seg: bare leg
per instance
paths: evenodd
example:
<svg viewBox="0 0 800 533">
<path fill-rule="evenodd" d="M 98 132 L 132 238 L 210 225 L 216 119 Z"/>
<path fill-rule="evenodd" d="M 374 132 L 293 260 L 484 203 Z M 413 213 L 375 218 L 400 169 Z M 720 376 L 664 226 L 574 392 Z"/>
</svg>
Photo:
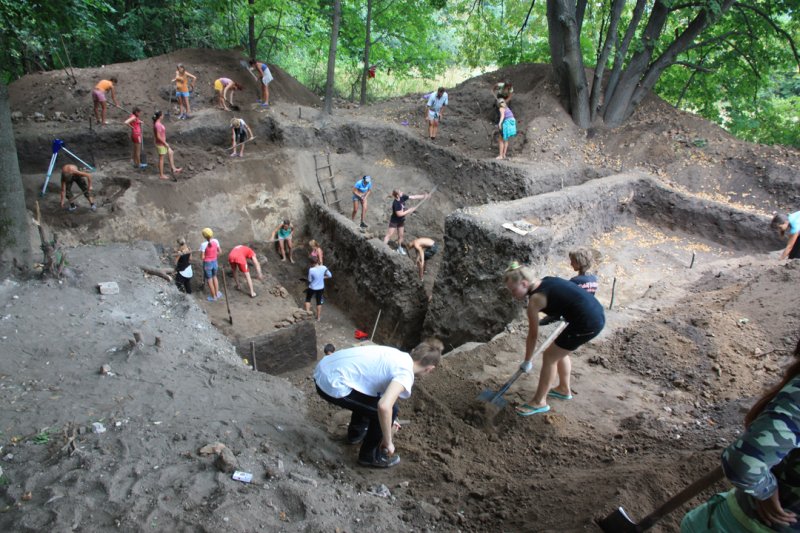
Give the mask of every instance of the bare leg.
<svg viewBox="0 0 800 533">
<path fill-rule="evenodd" d="M 278 241 L 279 249 L 282 258 L 282 262 L 286 260 L 286 256 L 284 248 L 284 243 L 283 239 Z"/>
<path fill-rule="evenodd" d="M 286 242 L 286 243 L 288 247 L 288 251 L 289 257 L 291 263 L 295 263 L 292 255 L 293 250 L 292 243 L 292 239 L 287 237 Z"/>
<path fill-rule="evenodd" d="M 404 226 L 399 226 L 401 227 L 398 227 L 398 248 L 399 250 L 402 246 L 404 237 Z"/>
<path fill-rule="evenodd" d="M 102 124 L 99 111 L 100 109 L 100 102 L 96 100 L 95 99 L 93 103 L 94 105 L 94 113 L 96 121 L 99 124 L 97 125 Z"/>
<path fill-rule="evenodd" d="M 353 222 L 358 211 L 358 205 L 359 201 L 354 199 L 353 204 L 353 209 L 351 217 L 351 219 Z M 363 220 L 363 213 L 362 215 L 362 222 Z"/>
<path fill-rule="evenodd" d="M 269 103 L 269 89 L 268 85 L 265 85 L 263 86 L 264 102 Z"/>
<path fill-rule="evenodd" d="M 160 153 L 159 154 L 159 160 L 158 164 L 159 170 L 159 174 L 160 179 L 164 180 L 168 180 L 169 179 L 164 173 L 164 161 L 165 155 Z"/>
<path fill-rule="evenodd" d="M 310 301 L 306 301 L 304 305 L 305 310 L 310 313 L 311 311 L 311 305 Z"/>
<path fill-rule="evenodd" d="M 529 405 L 533 407 L 542 407 L 546 405 L 546 397 L 557 374 L 557 368 L 559 361 L 569 354 L 569 351 L 552 344 L 544 353 L 542 357 L 542 366 L 536 393 Z"/>
<path fill-rule="evenodd" d="M 389 239 L 393 236 L 395 232 L 395 228 L 391 227 L 389 227 L 385 236 L 383 240 L 384 244 L 388 245 Z"/>
<path fill-rule="evenodd" d="M 184 97 L 185 99 L 186 110 L 186 114 L 189 115 L 190 113 L 190 98 L 188 97 Z"/>
<path fill-rule="evenodd" d="M 102 124 L 106 125 L 106 114 L 107 104 L 104 100 L 104 102 L 101 102 L 102 108 L 101 115 L 102 113 Z"/>
<path fill-rule="evenodd" d="M 322 305 L 317 305 L 316 308 L 316 317 L 317 321 L 320 321 L 321 317 L 321 315 Z"/>
<path fill-rule="evenodd" d="M 552 386 L 551 390 L 555 391 L 566 396 L 571 394 L 570 382 L 571 370 L 571 359 L 569 355 L 567 355 L 557 362 L 558 385 Z"/>
<path fill-rule="evenodd" d="M 212 284 L 215 297 L 221 295 L 220 291 L 219 290 L 219 283 L 218 278 L 219 277 L 215 276 L 212 279 Z M 224 272 L 221 274 L 224 275 Z"/>
<path fill-rule="evenodd" d="M 364 223 L 367 210 L 367 202 L 368 202 L 367 198 L 364 198 L 361 202 L 362 206 L 361 215 L 361 222 Z"/>
<path fill-rule="evenodd" d="M 253 285 L 251 277 L 249 271 L 248 272 L 244 272 L 244 276 L 245 276 L 250 293 L 251 298 L 256 296 L 256 295 L 253 288 Z"/>
<path fill-rule="evenodd" d="M 235 264 L 231 264 L 232 271 L 232 275 L 234 282 L 236 290 L 240 290 L 240 285 L 238 279 L 238 268 Z"/>
<path fill-rule="evenodd" d="M 173 173 L 180 173 L 182 170 L 182 168 L 177 168 L 174 163 L 174 151 L 170 148 L 169 147 L 168 151 L 170 167 L 171 167 Z"/>
<path fill-rule="evenodd" d="M 495 159 L 502 159 L 503 157 L 503 148 L 504 142 L 502 138 L 502 133 L 501 135 L 498 139 L 498 155 Z"/>
</svg>

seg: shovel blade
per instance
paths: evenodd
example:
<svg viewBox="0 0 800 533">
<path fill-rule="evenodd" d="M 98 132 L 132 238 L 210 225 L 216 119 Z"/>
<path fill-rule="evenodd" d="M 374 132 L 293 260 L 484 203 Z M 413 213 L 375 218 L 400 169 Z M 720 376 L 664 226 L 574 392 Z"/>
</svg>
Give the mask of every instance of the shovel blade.
<svg viewBox="0 0 800 533">
<path fill-rule="evenodd" d="M 486 389 L 480 393 L 477 398 L 478 401 L 489 403 L 498 407 L 502 409 L 502 408 L 506 406 L 508 402 L 501 397 L 497 396 L 497 392 L 487 389 Z"/>
<path fill-rule="evenodd" d="M 603 519 L 597 522 L 602 531 L 609 533 L 637 533 L 641 531 L 637 525 L 630 519 L 625 511 L 621 506 L 618 509 Z"/>
</svg>

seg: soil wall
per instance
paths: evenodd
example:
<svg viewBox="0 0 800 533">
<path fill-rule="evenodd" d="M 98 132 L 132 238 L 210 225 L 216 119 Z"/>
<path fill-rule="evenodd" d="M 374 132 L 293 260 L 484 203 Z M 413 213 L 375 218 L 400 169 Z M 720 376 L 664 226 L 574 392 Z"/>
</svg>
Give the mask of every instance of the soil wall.
<svg viewBox="0 0 800 533">
<path fill-rule="evenodd" d="M 561 191 L 524 199 L 461 210 L 448 217 L 445 224 L 445 250 L 425 322 L 425 332 L 442 338 L 449 349 L 469 341 L 486 341 L 501 331 L 519 311 L 502 283 L 502 272 L 511 261 L 518 260 L 537 268 L 543 266 L 550 254 L 563 254 L 568 247 L 585 244 L 595 235 L 612 230 L 619 223 L 632 217 L 642 217 L 668 230 L 679 229 L 736 250 L 768 251 L 780 248 L 782 243 L 769 231 L 767 217 L 747 213 L 726 205 L 694 198 L 660 185 L 645 174 L 621 174 Z M 503 228 L 502 223 L 524 220 L 536 229 L 523 237 Z"/>
<path fill-rule="evenodd" d="M 582 186 L 524 199 L 462 210 L 449 216 L 445 223 L 445 248 L 425 323 L 425 332 L 441 338 L 449 350 L 467 341 L 486 341 L 501 331 L 517 314 L 519 306 L 514 304 L 502 281 L 503 271 L 511 261 L 518 260 L 535 266 L 544 264 L 549 254 L 569 243 L 583 242 L 595 233 L 609 230 L 624 217 L 636 185 L 641 178 L 627 175 L 596 180 Z M 503 228 L 502 223 L 526 220 L 537 228 L 523 237 Z"/>
<path fill-rule="evenodd" d="M 306 197 L 307 225 L 311 237 L 323 243 L 325 251 L 325 263 L 333 274 L 332 280 L 326 283 L 326 297 L 342 309 L 346 309 L 352 320 L 371 330 L 380 309 L 381 317 L 375 337 L 376 342 L 410 348 L 419 341 L 427 306 L 427 297 L 422 283 L 419 279 L 413 264 L 407 257 L 396 254 L 378 238 L 368 239 L 354 228 L 350 220 L 317 201 Z"/>
</svg>

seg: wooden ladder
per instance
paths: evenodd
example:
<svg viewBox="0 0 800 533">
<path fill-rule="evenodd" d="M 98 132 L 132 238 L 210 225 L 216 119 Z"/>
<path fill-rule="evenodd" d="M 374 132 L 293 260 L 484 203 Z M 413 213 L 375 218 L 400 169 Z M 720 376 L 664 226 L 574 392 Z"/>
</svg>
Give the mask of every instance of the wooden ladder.
<svg viewBox="0 0 800 533">
<path fill-rule="evenodd" d="M 315 170 L 317 182 L 321 192 L 323 203 L 330 207 L 336 206 L 339 211 L 340 209 L 339 203 L 343 200 L 338 197 L 338 193 L 335 183 L 335 177 L 332 170 L 332 166 L 330 162 L 330 152 L 323 155 L 314 154 Z"/>
</svg>

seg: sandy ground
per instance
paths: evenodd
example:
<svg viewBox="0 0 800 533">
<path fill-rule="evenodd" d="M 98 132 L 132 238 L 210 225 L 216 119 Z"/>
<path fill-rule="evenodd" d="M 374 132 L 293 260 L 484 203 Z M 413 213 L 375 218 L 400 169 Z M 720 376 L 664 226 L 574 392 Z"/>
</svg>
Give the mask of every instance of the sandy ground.
<svg viewBox="0 0 800 533">
<path fill-rule="evenodd" d="M 329 128 L 343 136 L 346 124 L 367 122 L 424 136 L 421 100 L 417 95 L 339 113 L 332 125 L 298 118 L 299 106 L 311 113 L 318 99 L 277 68 L 270 111 L 255 107 L 255 87 L 233 53 L 189 50 L 141 62 L 80 71 L 77 85 L 58 72 L 29 76 L 11 86 L 12 108 L 22 114 L 15 127 L 20 147 L 87 125 L 89 90 L 100 76 L 119 74 L 122 103 L 170 107 L 168 85 L 177 60 L 202 77 L 193 119 L 166 124 L 185 172 L 177 182 L 159 182 L 151 167 L 141 173 L 130 168 L 120 113 L 104 131 L 113 138 L 94 154 L 100 210 L 68 214 L 59 209 L 55 185 L 40 202 L 44 220 L 68 246 L 69 274 L 62 283 L 6 280 L 0 286 L 0 397 L 8 407 L 1 413 L 0 529 L 11 531 L 72 530 L 235 531 L 594 531 L 593 521 L 620 505 L 639 518 L 715 463 L 722 447 L 740 431 L 743 412 L 765 384 L 775 381 L 796 338 L 798 314 L 791 290 L 800 278 L 800 267 L 767 257 L 736 254 L 687 234 L 664 232 L 645 223 L 628 224 L 592 240 L 601 254 L 599 300 L 607 306 L 614 277 L 617 297 L 602 336 L 575 354 L 573 402 L 556 402 L 548 415 L 520 420 L 508 408 L 492 418 L 475 409 L 475 397 L 484 388 L 496 389 L 517 368 L 528 324 L 516 321 L 490 343 L 456 349 L 400 409 L 404 426 L 396 440 L 403 464 L 390 472 L 356 468 L 354 449 L 343 444 L 347 414 L 332 409 L 314 394 L 309 367 L 278 378 L 250 371 L 228 340 L 269 331 L 301 306 L 306 249 L 298 247 L 297 264 L 281 263 L 267 239 L 282 217 L 297 219 L 299 246 L 314 238 L 302 229 L 302 191 L 318 195 L 313 156 L 331 147 L 294 147 L 269 136 L 282 127 Z M 798 151 L 743 144 L 709 124 L 651 98 L 621 130 L 579 132 L 561 110 L 540 66 L 523 65 L 468 81 L 450 91 L 451 104 L 435 146 L 476 160 L 492 158 L 489 85 L 496 78 L 511 76 L 517 89 L 513 102 L 522 128 L 506 164 L 528 168 L 646 169 L 690 192 L 763 212 L 793 202 Z M 197 281 L 191 298 L 161 279 L 143 276 L 137 265 L 170 267 L 170 250 L 180 235 L 196 246 L 204 226 L 213 226 L 224 247 L 251 243 L 261 256 L 266 279 L 255 283 L 255 300 L 229 286 L 233 328 L 223 303 L 207 303 Z M 414 192 L 432 189 L 437 177 L 382 153 L 343 152 L 331 155 L 344 198 L 358 175 L 375 177 L 367 235 L 383 236 L 392 188 Z M 244 116 L 260 135 L 240 161 L 228 158 L 219 132 L 231 117 L 207 103 L 210 80 L 232 72 L 250 85 L 238 100 Z M 347 310 L 330 301 L 317 328 L 317 344 L 354 345 L 353 330 L 373 327 L 349 321 Z M 445 217 L 458 205 L 449 194 L 440 194 L 410 221 L 409 234 L 442 237 Z M 257 483 L 246 485 L 233 481 L 197 449 L 219 440 Z M 27 150 L 20 153 L 30 208 L 36 199 L 48 158 Z M 565 250 L 552 250 L 547 273 L 571 276 Z M 535 376 L 519 380 L 507 398 L 514 404 L 533 395 Z M 120 295 L 97 295 L 99 281 L 118 281 Z M 675 513 L 656 530 L 675 531 L 681 514 Z M 141 331 L 145 345 L 130 350 L 132 331 Z M 477 185 L 465 169 L 462 198 Z M 92 433 L 93 422 L 103 423 L 106 433 Z M 430 264 L 428 290 L 439 259 Z M 34 111 L 45 114 L 45 122 L 32 121 Z M 277 286 L 286 288 L 286 298 L 272 293 Z M 105 363 L 113 375 L 99 373 Z"/>
</svg>

